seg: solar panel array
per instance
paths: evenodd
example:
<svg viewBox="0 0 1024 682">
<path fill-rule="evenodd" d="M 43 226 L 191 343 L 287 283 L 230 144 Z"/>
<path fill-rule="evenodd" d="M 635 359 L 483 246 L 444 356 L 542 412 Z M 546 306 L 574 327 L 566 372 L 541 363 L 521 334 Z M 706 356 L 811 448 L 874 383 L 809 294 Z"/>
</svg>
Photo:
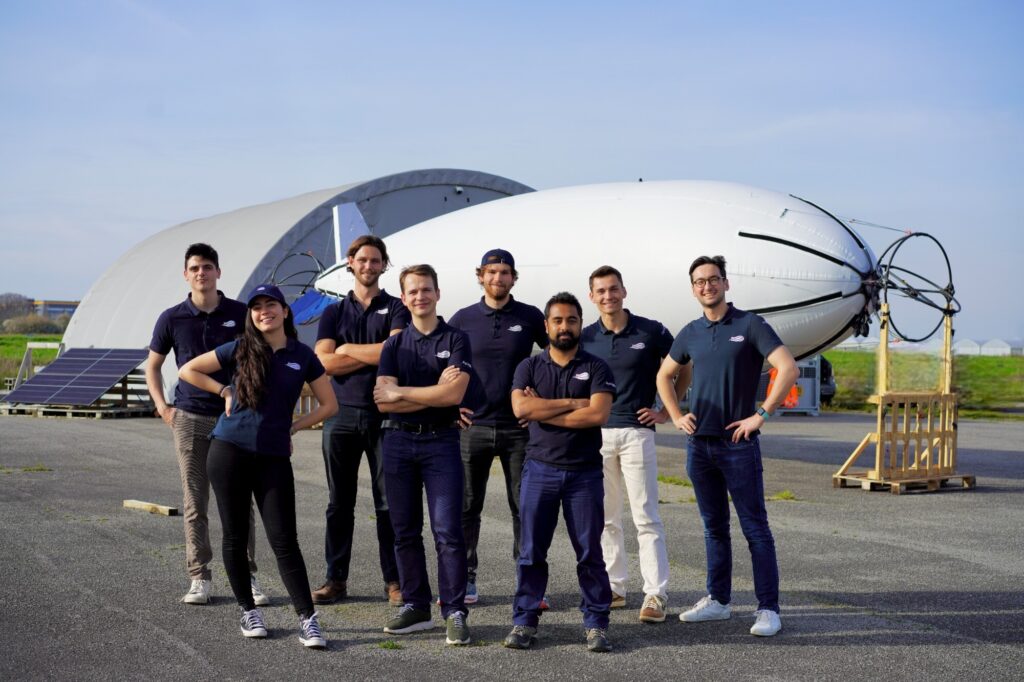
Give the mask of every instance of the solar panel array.
<svg viewBox="0 0 1024 682">
<path fill-rule="evenodd" d="M 148 357 L 148 349 L 119 349 L 77 348 L 68 350 L 33 377 L 3 398 L 5 402 L 27 404 L 50 404 L 88 406 L 94 403 L 124 379 L 126 375 L 139 366 Z"/>
</svg>

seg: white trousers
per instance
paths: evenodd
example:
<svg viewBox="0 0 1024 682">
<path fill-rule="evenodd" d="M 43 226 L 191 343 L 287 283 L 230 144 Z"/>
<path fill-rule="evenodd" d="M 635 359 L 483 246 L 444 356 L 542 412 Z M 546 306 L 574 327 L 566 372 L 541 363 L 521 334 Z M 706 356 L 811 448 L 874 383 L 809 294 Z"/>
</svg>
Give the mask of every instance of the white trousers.
<svg viewBox="0 0 1024 682">
<path fill-rule="evenodd" d="M 624 499 L 628 495 L 633 522 L 637 530 L 640 566 L 644 593 L 666 599 L 669 570 L 664 528 L 658 509 L 657 463 L 654 431 L 646 428 L 603 428 L 602 433 L 603 443 L 601 451 L 603 458 L 605 497 L 605 522 L 601 543 L 612 592 L 625 597 L 628 574 L 622 518 Z"/>
</svg>

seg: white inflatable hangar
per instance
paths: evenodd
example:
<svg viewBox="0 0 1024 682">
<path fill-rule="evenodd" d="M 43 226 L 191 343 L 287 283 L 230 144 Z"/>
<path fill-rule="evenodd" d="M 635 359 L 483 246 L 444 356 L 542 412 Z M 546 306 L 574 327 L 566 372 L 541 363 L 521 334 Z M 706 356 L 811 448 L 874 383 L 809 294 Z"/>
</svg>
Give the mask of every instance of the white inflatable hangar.
<svg viewBox="0 0 1024 682">
<path fill-rule="evenodd" d="M 188 292 L 183 274 L 183 255 L 190 243 L 207 242 L 218 250 L 222 274 L 218 287 L 229 297 L 239 298 L 254 286 L 271 278 L 297 284 L 315 263 L 307 257 L 286 258 L 291 254 L 308 253 L 326 265 L 335 263 L 334 222 L 337 213 L 342 235 L 340 247 L 343 252 L 351 236 L 368 231 L 383 238 L 417 223 L 465 208 L 509 196 L 532 192 L 532 188 L 506 178 L 477 171 L 454 169 L 430 169 L 405 172 L 309 193 L 188 222 L 161 231 L 125 252 L 93 285 L 80 303 L 64 335 L 66 348 L 147 348 L 155 321 L 162 310 L 183 300 Z M 164 363 L 164 388 L 170 392 L 177 380 L 174 362 Z M 299 327 L 302 340 L 312 346 L 315 341 L 315 326 Z M 290 298 L 299 295 L 300 287 L 285 289 Z M 319 273 L 310 271 L 309 281 Z"/>
</svg>

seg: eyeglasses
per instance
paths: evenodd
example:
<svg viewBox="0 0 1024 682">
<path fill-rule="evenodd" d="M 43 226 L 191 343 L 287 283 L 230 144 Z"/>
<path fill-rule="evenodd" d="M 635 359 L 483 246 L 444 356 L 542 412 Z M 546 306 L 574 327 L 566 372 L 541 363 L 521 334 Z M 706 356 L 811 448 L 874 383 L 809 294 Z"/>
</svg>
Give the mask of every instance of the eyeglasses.
<svg viewBox="0 0 1024 682">
<path fill-rule="evenodd" d="M 703 289 L 706 285 L 717 286 L 725 279 L 717 276 L 713 276 L 709 278 L 700 278 L 692 281 L 693 286 L 699 289 Z"/>
</svg>

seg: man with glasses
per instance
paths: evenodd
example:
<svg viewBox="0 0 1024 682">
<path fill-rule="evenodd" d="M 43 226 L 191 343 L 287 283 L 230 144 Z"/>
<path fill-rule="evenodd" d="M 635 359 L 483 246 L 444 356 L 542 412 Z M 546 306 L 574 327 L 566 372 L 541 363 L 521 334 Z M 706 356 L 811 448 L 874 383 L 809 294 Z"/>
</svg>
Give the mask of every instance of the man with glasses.
<svg viewBox="0 0 1024 682">
<path fill-rule="evenodd" d="M 675 426 L 687 433 L 687 468 L 705 529 L 708 594 L 679 616 L 686 623 L 730 618 L 732 563 L 728 501 L 730 495 L 751 553 L 755 592 L 758 602 L 751 634 L 770 637 L 780 631 L 778 571 L 774 541 L 768 522 L 764 496 L 759 431 L 780 404 L 799 374 L 795 360 L 771 327 L 760 316 L 736 308 L 724 299 L 729 287 L 723 256 L 701 256 L 692 263 L 689 270 L 694 295 L 703 308 L 703 316 L 685 326 L 676 337 L 657 377 L 658 391 Z M 756 393 L 764 360 L 779 371 L 771 392 L 755 411 Z M 692 378 L 689 412 L 683 415 L 678 404 Z"/>
</svg>

